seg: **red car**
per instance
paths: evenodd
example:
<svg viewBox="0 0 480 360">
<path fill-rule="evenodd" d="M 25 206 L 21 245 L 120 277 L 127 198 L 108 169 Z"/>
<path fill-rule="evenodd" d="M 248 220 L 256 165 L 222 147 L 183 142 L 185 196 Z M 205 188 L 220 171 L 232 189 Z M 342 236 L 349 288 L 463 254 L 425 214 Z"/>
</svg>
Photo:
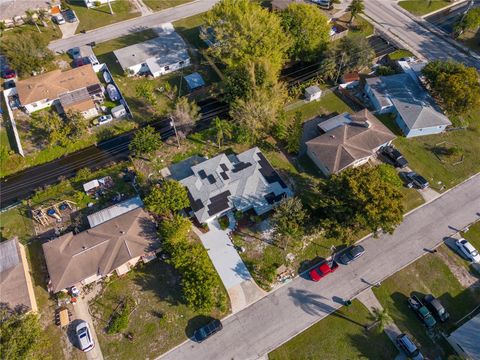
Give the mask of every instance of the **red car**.
<svg viewBox="0 0 480 360">
<path fill-rule="evenodd" d="M 2 74 L 2 77 L 5 79 L 9 79 L 17 77 L 16 76 L 16 75 L 15 71 L 11 69 L 9 69 L 5 70 Z"/>
<path fill-rule="evenodd" d="M 317 282 L 330 273 L 334 272 L 338 267 L 338 264 L 334 261 L 330 261 L 332 262 L 325 262 L 320 265 L 320 266 L 316 267 L 309 272 L 310 277 L 313 281 Z"/>
</svg>

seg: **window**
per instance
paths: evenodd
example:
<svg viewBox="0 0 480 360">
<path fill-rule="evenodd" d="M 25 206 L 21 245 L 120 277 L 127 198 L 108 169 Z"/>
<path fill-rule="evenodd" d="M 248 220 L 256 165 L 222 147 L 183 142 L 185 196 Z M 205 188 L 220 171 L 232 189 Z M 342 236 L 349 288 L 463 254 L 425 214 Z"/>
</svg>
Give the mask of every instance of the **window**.
<svg viewBox="0 0 480 360">
<path fill-rule="evenodd" d="M 168 66 L 166 66 L 164 67 L 165 71 L 167 71 L 171 68 Z"/>
<path fill-rule="evenodd" d="M 185 64 L 185 61 L 180 61 L 179 64 L 181 66 Z"/>
</svg>

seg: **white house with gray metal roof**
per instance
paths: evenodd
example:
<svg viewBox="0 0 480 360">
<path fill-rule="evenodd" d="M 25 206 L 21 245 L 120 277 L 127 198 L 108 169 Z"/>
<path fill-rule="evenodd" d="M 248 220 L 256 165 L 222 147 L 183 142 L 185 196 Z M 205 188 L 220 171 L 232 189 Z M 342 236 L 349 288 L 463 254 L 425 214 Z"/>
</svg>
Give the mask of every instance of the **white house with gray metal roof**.
<svg viewBox="0 0 480 360">
<path fill-rule="evenodd" d="M 185 162 L 189 168 L 188 172 L 179 169 L 179 166 L 169 168 L 172 177 L 180 181 L 188 190 L 192 211 L 200 223 L 206 223 L 230 211 L 246 211 L 252 209 L 259 215 L 263 214 L 272 209 L 273 205 L 284 197 L 293 196 L 292 192 L 258 148 L 255 147 L 237 155 L 231 154 L 221 154 L 209 159 L 198 162 L 196 157 L 195 165 L 191 166 L 192 162 Z M 178 176 L 181 172 L 182 176 Z"/>
<path fill-rule="evenodd" d="M 125 72 L 130 75 L 136 75 L 151 74 L 154 78 L 180 69 L 190 65 L 190 59 L 187 46 L 182 37 L 176 32 L 171 24 L 163 24 L 160 28 L 156 29 L 159 36 L 150 40 L 113 51 L 120 65 Z"/>
<path fill-rule="evenodd" d="M 411 137 L 436 134 L 443 132 L 451 123 L 449 119 L 444 115 L 427 92 L 411 74 L 405 73 L 388 76 L 383 76 L 367 79 L 365 86 L 365 90 L 375 109 L 379 113 L 396 113 L 396 122 L 406 137 Z"/>
</svg>

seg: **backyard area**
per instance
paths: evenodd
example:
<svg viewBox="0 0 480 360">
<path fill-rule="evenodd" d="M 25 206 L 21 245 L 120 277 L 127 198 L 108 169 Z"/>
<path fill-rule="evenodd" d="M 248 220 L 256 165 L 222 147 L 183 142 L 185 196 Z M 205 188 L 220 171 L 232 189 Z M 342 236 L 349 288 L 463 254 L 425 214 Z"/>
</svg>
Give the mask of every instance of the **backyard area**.
<svg viewBox="0 0 480 360">
<path fill-rule="evenodd" d="M 443 8 L 447 6 L 452 4 L 452 2 L 448 0 L 405 0 L 398 3 L 401 7 L 413 14 L 419 16 L 425 15 L 432 12 Z"/>
<path fill-rule="evenodd" d="M 413 311 L 407 306 L 407 298 L 414 294 L 421 298 L 427 294 L 432 294 L 438 298 L 450 314 L 450 319 L 444 324 L 439 324 L 439 330 L 449 333 L 454 328 L 454 324 L 474 309 L 480 302 L 480 289 L 478 285 L 478 281 L 468 288 L 460 283 L 459 272 L 454 264 L 459 255 L 445 246 L 441 245 L 436 254 L 429 253 L 393 276 L 382 282 L 381 287 L 372 289 L 384 308 L 386 308 L 396 325 L 404 332 L 411 334 L 421 345 L 421 350 L 424 355 L 430 358 L 445 358 L 454 352 L 437 331 L 429 335 L 424 326 Z"/>
<path fill-rule="evenodd" d="M 183 77 L 194 72 L 200 73 L 208 86 L 218 82 L 219 78 L 208 62 L 197 49 L 206 47 L 199 37 L 199 25 L 203 22 L 202 13 L 193 17 L 184 19 L 174 23 L 176 29 L 186 41 L 189 48 L 192 63 L 191 67 L 153 79 L 142 76 L 136 76 L 132 77 L 126 76 L 112 51 L 148 40 L 158 36 L 154 29 L 148 29 L 99 44 L 93 49 L 99 60 L 107 64 L 132 110 L 135 120 L 142 122 L 151 118 L 168 114 L 172 110 L 173 104 L 172 97 L 166 94 L 166 83 L 172 88 L 180 89 L 174 96 L 190 95 Z M 152 84 L 158 102 L 153 106 L 136 95 L 136 88 L 146 83 Z M 196 100 L 200 100 L 209 95 L 209 91 L 203 91 L 192 96 Z"/>
<path fill-rule="evenodd" d="M 80 0 L 67 0 L 67 7 L 75 11 L 76 14 L 79 21 L 79 25 L 77 28 L 76 33 L 93 29 L 139 16 L 140 14 L 130 1 L 131 0 L 120 0 L 112 1 L 111 4 L 113 12 L 113 15 L 110 14 L 110 10 L 108 4 L 105 4 L 97 7 L 89 8 L 86 7 L 84 2 Z"/>
<path fill-rule="evenodd" d="M 351 17 L 351 15 L 348 11 L 335 21 L 349 29 L 349 36 L 356 35 L 363 35 L 364 37 L 368 37 L 374 33 L 374 29 L 373 25 L 364 18 L 357 15 L 353 20 L 351 24 L 349 24 Z"/>
<path fill-rule="evenodd" d="M 366 307 L 357 300 L 353 300 L 351 306 L 342 308 L 298 335 L 272 352 L 267 355 L 270 360 L 293 359 L 311 359 L 322 358 L 328 353 L 328 359 L 357 359 L 361 358 L 374 359 L 393 359 L 398 352 L 388 337 L 376 327 L 369 331 L 365 330 L 364 326 L 371 324 L 374 320 Z"/>
<path fill-rule="evenodd" d="M 105 359 L 127 360 L 135 358 L 153 358 L 173 347 L 193 335 L 193 331 L 208 322 L 210 317 L 219 319 L 225 316 L 229 311 L 228 297 L 224 289 L 218 300 L 217 308 L 211 313 L 207 315 L 193 311 L 183 303 L 179 275 L 172 267 L 161 260 L 157 259 L 147 264 L 138 266 L 123 277 L 119 278 L 114 276 L 106 283 L 103 292 L 89 304 L 95 319 L 96 330 Z M 129 324 L 125 333 L 129 333 L 133 338 L 127 339 L 123 334 L 109 335 L 104 330 L 109 318 L 120 301 L 128 296 L 134 299 L 136 304 L 130 316 Z"/>
</svg>

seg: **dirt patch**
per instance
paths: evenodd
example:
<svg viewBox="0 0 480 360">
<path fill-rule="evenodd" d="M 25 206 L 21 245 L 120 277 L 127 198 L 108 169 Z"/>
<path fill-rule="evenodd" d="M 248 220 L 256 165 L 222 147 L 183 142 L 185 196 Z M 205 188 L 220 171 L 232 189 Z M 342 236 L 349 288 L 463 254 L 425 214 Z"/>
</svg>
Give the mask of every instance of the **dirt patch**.
<svg viewBox="0 0 480 360">
<path fill-rule="evenodd" d="M 459 264 L 460 260 L 455 259 L 451 249 L 450 249 L 446 245 L 439 247 L 437 253 L 448 266 L 450 270 L 454 275 L 463 287 L 472 289 L 480 288 L 480 282 L 476 277 L 471 274 L 467 268 L 460 263 Z"/>
</svg>

